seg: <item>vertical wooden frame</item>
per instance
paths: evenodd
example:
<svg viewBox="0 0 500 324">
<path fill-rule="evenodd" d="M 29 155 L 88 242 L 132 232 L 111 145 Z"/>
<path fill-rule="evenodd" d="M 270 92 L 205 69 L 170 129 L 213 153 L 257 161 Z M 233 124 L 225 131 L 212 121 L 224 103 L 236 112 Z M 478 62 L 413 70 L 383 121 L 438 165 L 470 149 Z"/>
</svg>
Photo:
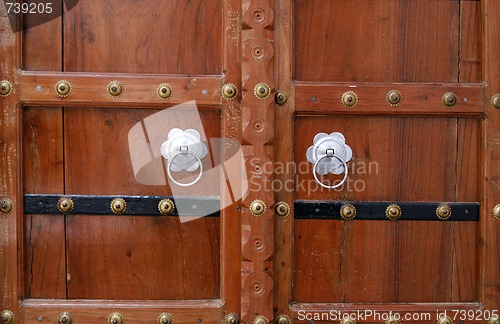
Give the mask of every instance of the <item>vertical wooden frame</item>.
<svg viewBox="0 0 500 324">
<path fill-rule="evenodd" d="M 18 166 L 21 159 L 20 155 L 18 131 L 20 127 L 20 105 L 19 69 L 21 62 L 21 33 L 15 31 L 17 26 L 10 26 L 5 6 L 0 6 L 0 29 L 3 35 L 0 41 L 0 57 L 2 57 L 2 64 L 0 72 L 0 80 L 8 80 L 12 86 L 12 93 L 5 97 L 0 97 L 0 200 L 7 199 L 13 201 L 13 209 L 8 213 L 0 213 L 0 280 L 2 287 L 0 298 L 0 310 L 11 310 L 15 316 L 22 317 L 19 304 L 20 294 L 22 290 L 22 248 L 23 227 L 22 216 L 23 211 L 19 185 L 21 170 Z M 18 19 L 14 24 L 21 24 Z"/>
<path fill-rule="evenodd" d="M 494 0 L 482 0 L 484 28 L 483 33 L 483 70 L 484 80 L 487 84 L 485 106 L 486 116 L 483 129 L 483 160 L 484 180 L 482 210 L 480 225 L 480 292 L 479 301 L 483 304 L 485 309 L 491 311 L 500 309 L 500 291 L 499 287 L 500 277 L 500 220 L 496 220 L 492 214 L 493 208 L 500 203 L 500 192 L 497 187 L 500 180 L 500 147 L 499 143 L 500 135 L 500 110 L 494 108 L 490 100 L 495 94 L 500 93 L 500 62 L 498 54 L 500 47 L 499 41 L 500 37 L 500 3 Z"/>
<path fill-rule="evenodd" d="M 243 199 L 241 226 L 242 257 L 241 261 L 242 281 L 241 305 L 243 322 L 248 323 L 258 321 L 271 321 L 273 317 L 273 293 L 274 289 L 273 266 L 274 242 L 274 194 L 272 189 L 274 157 L 274 103 L 273 90 L 275 86 L 274 64 L 275 49 L 274 45 L 275 9 L 273 0 L 243 0 L 241 4 L 242 12 L 241 32 L 242 64 L 242 143 L 245 156 L 249 189 L 248 195 Z M 263 214 L 255 215 L 251 212 L 250 208 L 255 199 L 264 202 L 267 207 Z M 258 97 L 257 85 L 268 87 L 268 96 Z"/>
<path fill-rule="evenodd" d="M 277 90 L 287 94 L 288 100 L 284 105 L 276 106 L 275 118 L 276 128 L 275 159 L 278 166 L 287 166 L 293 161 L 294 133 L 295 96 L 294 92 L 293 73 L 293 0 L 278 0 L 276 4 L 276 26 L 275 33 L 277 68 L 276 74 Z M 282 172 L 275 175 L 276 181 L 281 184 L 282 190 L 275 193 L 275 201 L 285 201 L 290 207 L 290 214 L 283 218 L 279 217 L 275 218 L 275 243 L 277 248 L 275 254 L 275 300 L 274 304 L 276 311 L 275 315 L 293 317 L 290 307 L 292 299 L 292 284 L 293 242 L 294 209 L 295 189 L 294 173 Z M 289 169 L 285 167 L 281 170 Z"/>
<path fill-rule="evenodd" d="M 224 301 L 226 314 L 240 314 L 241 284 L 241 274 L 240 270 L 241 258 L 241 212 L 241 199 L 237 200 L 229 207 L 221 211 L 221 297 Z M 241 89 L 241 76 L 240 41 L 241 7 L 240 0 L 224 0 L 223 7 L 225 10 L 223 20 L 224 40 L 223 59 L 223 69 L 226 73 L 222 81 L 221 87 L 225 84 L 234 84 L 237 89 Z M 227 139 L 234 140 L 241 143 L 241 115 L 240 94 L 235 100 L 228 100 L 222 99 L 222 132 L 221 137 Z M 222 161 L 226 160 L 225 156 Z"/>
</svg>

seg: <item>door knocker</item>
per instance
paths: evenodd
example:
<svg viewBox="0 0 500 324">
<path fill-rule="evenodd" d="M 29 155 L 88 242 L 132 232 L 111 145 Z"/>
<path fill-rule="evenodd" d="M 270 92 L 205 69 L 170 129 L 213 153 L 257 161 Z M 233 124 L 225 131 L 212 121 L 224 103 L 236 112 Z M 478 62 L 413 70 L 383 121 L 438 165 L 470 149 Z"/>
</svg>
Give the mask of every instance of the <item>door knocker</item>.
<svg viewBox="0 0 500 324">
<path fill-rule="evenodd" d="M 194 185 L 201 179 L 203 172 L 203 165 L 202 160 L 208 153 L 207 147 L 201 140 L 200 132 L 194 129 L 190 129 L 182 130 L 178 128 L 173 128 L 168 134 L 168 139 L 162 144 L 160 149 L 163 157 L 168 161 L 167 166 L 167 173 L 170 180 L 175 184 L 182 187 L 186 187 Z M 182 183 L 178 181 L 173 177 L 172 172 L 180 172 L 184 170 L 190 172 L 194 172 L 199 169 L 197 178 L 191 182 L 187 183 Z"/>
<path fill-rule="evenodd" d="M 328 189 L 334 189 L 343 185 L 347 179 L 348 175 L 348 168 L 347 163 L 352 159 L 352 149 L 346 144 L 344 135 L 338 132 L 335 132 L 330 134 L 322 133 L 318 133 L 314 138 L 313 145 L 308 148 L 306 155 L 308 161 L 313 164 L 313 175 L 316 182 L 321 186 Z M 318 179 L 318 174 L 325 175 L 329 173 L 339 175 L 344 173 L 344 177 L 339 183 L 332 185 L 326 185 Z"/>
</svg>

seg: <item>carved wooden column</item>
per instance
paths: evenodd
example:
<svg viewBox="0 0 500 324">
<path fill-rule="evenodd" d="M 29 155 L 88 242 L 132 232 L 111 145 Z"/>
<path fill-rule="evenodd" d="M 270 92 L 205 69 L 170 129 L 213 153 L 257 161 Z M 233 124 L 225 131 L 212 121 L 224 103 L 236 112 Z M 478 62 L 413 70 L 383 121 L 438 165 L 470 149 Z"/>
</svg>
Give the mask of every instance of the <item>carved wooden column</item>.
<svg viewBox="0 0 500 324">
<path fill-rule="evenodd" d="M 274 248 L 273 227 L 274 211 L 273 213 L 274 195 L 272 188 L 273 172 L 274 103 L 274 98 L 272 94 L 274 87 L 274 49 L 273 45 L 274 23 L 274 0 L 243 0 L 242 5 L 242 115 L 243 149 L 245 154 L 249 186 L 249 194 L 243 199 L 242 225 L 242 322 L 260 324 L 272 320 L 273 314 L 273 252 Z"/>
</svg>

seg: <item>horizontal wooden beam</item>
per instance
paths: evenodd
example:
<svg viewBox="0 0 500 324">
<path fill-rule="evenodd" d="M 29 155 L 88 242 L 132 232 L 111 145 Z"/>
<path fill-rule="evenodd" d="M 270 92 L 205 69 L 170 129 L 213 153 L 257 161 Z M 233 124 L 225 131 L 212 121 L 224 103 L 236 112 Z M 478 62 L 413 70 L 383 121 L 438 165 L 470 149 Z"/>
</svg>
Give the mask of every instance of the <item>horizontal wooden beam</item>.
<svg viewBox="0 0 500 324">
<path fill-rule="evenodd" d="M 351 113 L 358 114 L 362 113 L 366 114 L 375 113 L 402 115 L 410 114 L 423 115 L 433 114 L 444 115 L 454 115 L 458 114 L 475 115 L 484 113 L 484 102 L 485 84 L 466 84 L 452 83 L 448 84 L 394 83 L 326 83 L 299 82 L 295 83 L 295 101 L 297 113 L 340 113 L 347 114 Z M 344 106 L 342 102 L 343 94 L 350 91 L 355 93 L 358 98 L 357 104 L 352 107 Z M 401 95 L 401 101 L 396 105 L 390 105 L 387 100 L 387 94 L 393 90 L 397 90 Z M 453 107 L 446 107 L 442 101 L 443 95 L 450 92 L 456 95 L 457 101 Z"/>
<path fill-rule="evenodd" d="M 124 74 L 111 73 L 107 74 L 58 72 L 35 72 L 23 71 L 21 75 L 20 99 L 24 105 L 63 106 L 88 106 L 97 107 L 118 106 L 122 104 L 123 108 L 132 107 L 164 107 L 195 100 L 198 106 L 218 106 L 221 102 L 220 92 L 222 80 L 221 76 L 209 76 L 205 75 L 199 76 Z M 57 83 L 62 80 L 67 80 L 71 86 L 71 92 L 65 97 L 60 97 L 55 89 Z M 169 84 L 173 90 L 171 97 L 165 100 L 160 98 L 157 93 L 158 86 L 163 83 Z M 108 85 L 113 81 L 118 81 L 123 85 L 124 91 L 118 96 L 111 96 L 108 92 Z"/>
</svg>

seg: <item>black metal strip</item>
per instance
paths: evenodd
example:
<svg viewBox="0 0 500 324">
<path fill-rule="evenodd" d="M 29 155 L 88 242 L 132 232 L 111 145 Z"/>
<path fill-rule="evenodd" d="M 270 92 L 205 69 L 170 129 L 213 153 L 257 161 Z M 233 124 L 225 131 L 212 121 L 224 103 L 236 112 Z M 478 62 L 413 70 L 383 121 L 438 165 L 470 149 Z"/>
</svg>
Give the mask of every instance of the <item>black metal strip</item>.
<svg viewBox="0 0 500 324">
<path fill-rule="evenodd" d="M 126 211 L 119 216 L 162 216 L 159 211 L 158 205 L 161 200 L 167 198 L 171 199 L 174 203 L 176 207 L 170 216 L 204 216 L 219 217 L 220 198 L 216 197 L 176 197 L 154 196 L 98 196 L 76 195 L 54 195 L 24 194 L 24 210 L 25 214 L 63 214 L 58 208 L 58 201 L 62 198 L 69 198 L 73 201 L 74 207 L 68 214 L 89 215 L 115 215 L 111 209 L 111 201 L 115 198 L 121 198 L 125 200 L 126 204 Z M 182 206 L 181 215 L 178 210 L 178 206 Z M 212 211 L 207 215 L 204 213 L 208 211 Z"/>
<path fill-rule="evenodd" d="M 342 220 L 340 213 L 341 207 L 349 203 L 356 208 L 356 215 L 354 220 L 390 220 L 386 215 L 386 210 L 389 205 L 394 204 L 400 207 L 402 212 L 398 221 L 410 220 L 427 221 L 443 221 L 437 217 L 436 209 L 441 205 L 447 205 L 451 207 L 452 213 L 447 221 L 479 221 L 479 208 L 480 204 L 477 202 L 406 202 L 356 202 L 334 201 L 325 201 L 297 200 L 294 202 L 295 214 L 294 219 Z"/>
</svg>

